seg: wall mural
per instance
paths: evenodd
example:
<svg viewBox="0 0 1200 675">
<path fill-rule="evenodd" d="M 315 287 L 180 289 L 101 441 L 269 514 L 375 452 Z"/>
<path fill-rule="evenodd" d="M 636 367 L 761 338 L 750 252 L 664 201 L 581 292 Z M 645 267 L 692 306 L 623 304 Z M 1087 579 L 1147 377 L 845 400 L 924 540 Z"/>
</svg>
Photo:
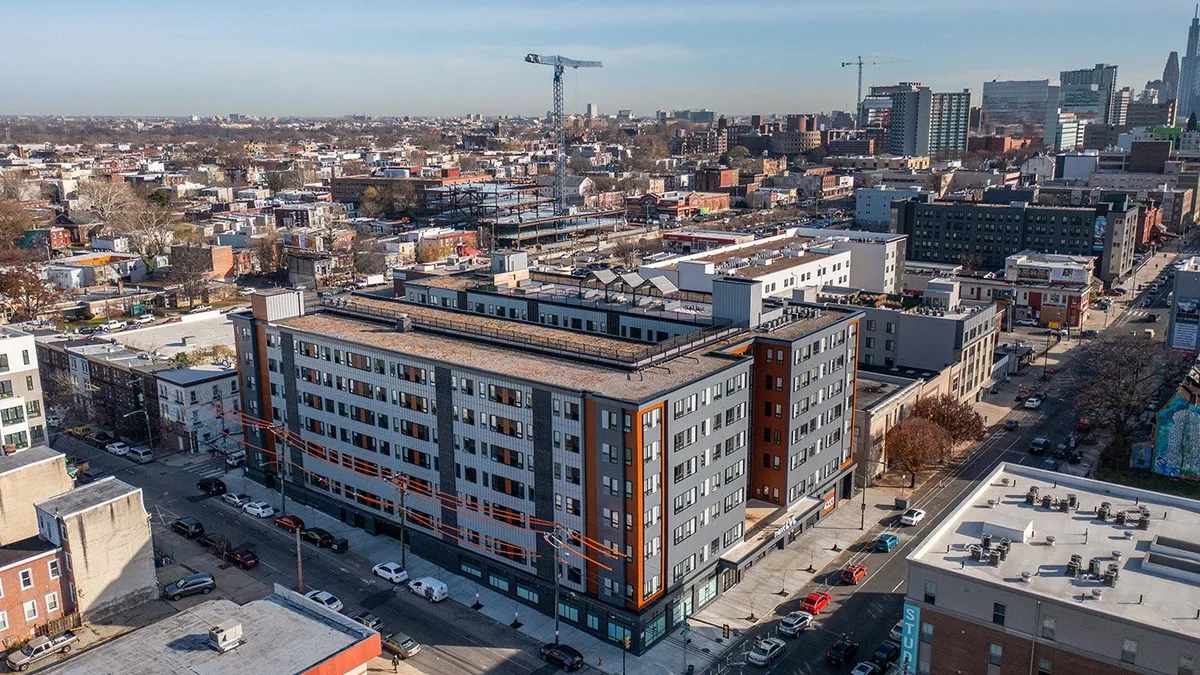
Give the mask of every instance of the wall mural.
<svg viewBox="0 0 1200 675">
<path fill-rule="evenodd" d="M 1200 479 L 1200 406 L 1189 405 L 1183 397 L 1175 395 L 1158 414 L 1157 420 L 1158 426 L 1155 442 L 1152 470 L 1162 475 L 1180 478 Z"/>
</svg>

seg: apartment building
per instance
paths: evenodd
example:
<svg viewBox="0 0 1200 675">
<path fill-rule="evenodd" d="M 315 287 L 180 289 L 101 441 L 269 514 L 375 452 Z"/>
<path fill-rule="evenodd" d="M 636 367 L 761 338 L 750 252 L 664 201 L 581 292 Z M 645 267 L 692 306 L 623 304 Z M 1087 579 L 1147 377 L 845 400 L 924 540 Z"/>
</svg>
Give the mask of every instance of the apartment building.
<svg viewBox="0 0 1200 675">
<path fill-rule="evenodd" d="M 921 197 L 929 192 L 918 184 L 911 187 L 899 189 L 887 186 L 867 187 L 860 187 L 855 190 L 855 224 L 872 228 L 888 229 L 893 213 L 892 202 Z"/>
<path fill-rule="evenodd" d="M 157 371 L 156 376 L 158 391 L 159 416 L 163 423 L 163 436 L 160 440 L 161 447 L 169 451 L 192 454 L 217 450 L 232 449 L 242 432 L 239 420 L 223 413 L 241 409 L 236 368 L 213 364 L 206 364 L 182 368 Z"/>
<path fill-rule="evenodd" d="M 34 336 L 4 325 L 0 330 L 0 436 L 3 440 L 3 451 L 7 453 L 22 450 L 45 442 L 46 436 L 41 385 Z"/>
<path fill-rule="evenodd" d="M 818 298 L 862 308 L 863 316 L 858 357 L 863 367 L 893 374 L 938 373 L 947 380 L 947 392 L 961 399 L 977 398 L 980 392 L 990 381 L 999 325 L 996 304 L 989 302 L 969 302 L 962 299 L 958 281 L 942 279 L 930 282 L 921 297 L 866 293 L 853 289 L 824 288 Z"/>
<path fill-rule="evenodd" d="M 414 552 L 595 635 L 630 642 L 639 653 L 732 585 L 761 549 L 761 525 L 746 519 L 748 503 L 773 514 L 764 523 L 786 522 L 795 536 L 853 493 L 850 430 L 859 310 L 840 307 L 825 308 L 768 297 L 761 280 L 726 276 L 714 282 L 710 293 L 682 292 L 667 280 L 602 271 L 585 280 L 529 271 L 524 253 L 494 253 L 490 270 L 401 281 L 394 299 L 359 294 L 306 309 L 301 294 L 284 291 L 253 296 L 251 311 L 234 314 L 244 411 L 282 427 L 272 434 L 246 427 L 250 475 L 274 485 L 277 461 L 283 462 L 289 493 L 374 533 L 400 537 L 402 512 Z M 554 582 L 567 591 L 553 608 Z"/>
<path fill-rule="evenodd" d="M 960 263 L 967 261 L 981 269 L 1001 269 L 1006 257 L 1027 249 L 1041 252 L 1098 258 L 1094 274 L 1109 284 L 1129 274 L 1132 269 L 1140 207 L 1119 195 L 1114 195 L 1111 200 L 1090 206 L 1070 207 L 1014 202 L 1008 205 L 941 201 L 929 203 L 911 200 L 894 203 L 893 230 L 909 235 L 906 259 L 917 262 Z"/>
<path fill-rule="evenodd" d="M 1011 464 L 1002 464 L 979 482 L 977 488 L 910 553 L 903 619 L 901 663 L 907 673 L 1035 673 L 1043 675 L 1066 673 L 1178 675 L 1195 671 L 1200 652 L 1200 632 L 1196 627 L 1196 610 L 1200 603 L 1200 577 L 1195 569 L 1196 533 L 1200 525 L 1200 501 Z"/>
</svg>

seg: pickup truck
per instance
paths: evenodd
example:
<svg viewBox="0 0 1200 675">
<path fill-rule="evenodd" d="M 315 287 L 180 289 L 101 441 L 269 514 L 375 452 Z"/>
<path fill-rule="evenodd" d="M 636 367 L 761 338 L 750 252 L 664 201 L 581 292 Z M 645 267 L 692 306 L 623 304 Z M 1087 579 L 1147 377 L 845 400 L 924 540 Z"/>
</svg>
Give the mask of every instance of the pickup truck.
<svg viewBox="0 0 1200 675">
<path fill-rule="evenodd" d="M 47 657 L 57 653 L 68 653 L 78 638 L 73 631 L 66 631 L 57 635 L 49 637 L 39 636 L 32 639 L 23 647 L 8 654 L 6 664 L 10 671 L 26 671 L 33 664 Z"/>
</svg>

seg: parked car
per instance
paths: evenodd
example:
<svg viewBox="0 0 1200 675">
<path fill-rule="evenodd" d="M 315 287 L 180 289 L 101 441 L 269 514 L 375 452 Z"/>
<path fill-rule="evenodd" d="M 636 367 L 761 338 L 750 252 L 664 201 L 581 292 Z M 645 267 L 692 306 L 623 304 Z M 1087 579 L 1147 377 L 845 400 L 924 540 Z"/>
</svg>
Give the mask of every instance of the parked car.
<svg viewBox="0 0 1200 675">
<path fill-rule="evenodd" d="M 302 530 L 302 538 L 320 547 L 328 547 L 332 545 L 334 538 L 329 532 L 321 528 L 308 528 Z"/>
<path fill-rule="evenodd" d="M 1014 431 L 1019 429 L 1019 421 L 1015 419 L 1009 419 L 1005 421 L 1003 427 L 1006 431 Z"/>
<path fill-rule="evenodd" d="M 126 456 L 139 464 L 144 464 L 152 462 L 154 459 L 153 451 L 147 446 L 139 445 L 131 447 Z"/>
<path fill-rule="evenodd" d="M 814 618 L 811 613 L 800 611 L 795 611 L 786 615 L 782 620 L 779 627 L 779 632 L 784 635 L 791 636 L 795 636 L 807 628 L 811 626 Z"/>
<path fill-rule="evenodd" d="M 568 671 L 577 670 L 583 666 L 583 656 L 578 650 L 568 645 L 560 643 L 546 643 L 541 646 L 539 650 L 542 659 L 547 662 L 556 664 Z"/>
<path fill-rule="evenodd" d="M 1044 397 L 1040 394 L 1034 394 L 1026 398 L 1023 404 L 1024 408 L 1029 409 L 1038 409 L 1044 401 Z"/>
<path fill-rule="evenodd" d="M 222 501 L 236 508 L 241 509 L 246 504 L 253 500 L 250 495 L 243 493 L 227 493 L 222 494 Z"/>
<path fill-rule="evenodd" d="M 275 511 L 271 505 L 264 501 L 259 500 L 250 502 L 243 505 L 242 510 L 245 513 L 260 518 L 266 518 L 274 516 Z"/>
<path fill-rule="evenodd" d="M 1059 471 L 1061 468 L 1061 461 L 1051 458 L 1046 458 L 1040 465 L 1041 469 L 1049 471 Z"/>
<path fill-rule="evenodd" d="M 111 476 L 112 474 L 109 472 L 98 470 L 81 470 L 76 474 L 75 479 L 78 485 L 85 485 Z"/>
<path fill-rule="evenodd" d="M 418 642 L 406 634 L 401 632 L 395 632 L 381 638 L 381 644 L 383 649 L 389 653 L 400 656 L 401 659 L 406 659 L 420 652 L 421 646 Z"/>
<path fill-rule="evenodd" d="M 393 583 L 402 583 L 408 580 L 409 575 L 406 570 L 397 563 L 393 562 L 386 562 L 375 565 L 371 571 L 376 575 Z"/>
<path fill-rule="evenodd" d="M 1082 332 L 1081 335 L 1083 338 L 1090 339 L 1094 339 L 1099 337 L 1099 331 L 1094 329 L 1087 329 Z"/>
<path fill-rule="evenodd" d="M 422 577 L 408 582 L 408 589 L 411 593 L 425 596 L 432 604 L 448 598 L 448 587 L 444 582 L 432 577 Z"/>
<path fill-rule="evenodd" d="M 197 519 L 190 517 L 183 517 L 174 521 L 171 526 L 172 530 L 190 539 L 204 534 L 205 529 L 202 523 Z"/>
<path fill-rule="evenodd" d="M 334 611 L 339 612 L 344 608 L 344 604 L 337 597 L 326 591 L 315 589 L 306 593 L 305 597 Z"/>
<path fill-rule="evenodd" d="M 129 453 L 130 446 L 124 442 L 120 441 L 115 441 L 105 445 L 105 451 L 116 456 L 123 456 Z"/>
<path fill-rule="evenodd" d="M 899 544 L 899 540 L 897 536 L 892 534 L 881 534 L 876 540 L 873 547 L 876 552 L 889 552 Z"/>
<path fill-rule="evenodd" d="M 900 525 L 914 526 L 921 522 L 926 515 L 926 512 L 921 509 L 912 508 L 907 510 L 900 518 Z"/>
<path fill-rule="evenodd" d="M 1045 454 L 1048 449 L 1049 449 L 1050 443 L 1049 439 L 1042 437 L 1036 437 L 1031 442 L 1029 446 L 1029 452 L 1032 454 Z"/>
<path fill-rule="evenodd" d="M 782 655 L 786 646 L 786 642 L 778 638 L 765 638 L 749 653 L 747 659 L 749 663 L 760 666 L 767 666 Z"/>
<path fill-rule="evenodd" d="M 899 644 L 889 640 L 880 644 L 873 653 L 870 660 L 884 669 L 899 658 L 901 652 L 901 648 Z"/>
<path fill-rule="evenodd" d="M 155 316 L 151 314 L 143 314 L 135 319 L 134 323 L 138 325 L 144 325 L 152 323 L 156 320 Z"/>
<path fill-rule="evenodd" d="M 288 514 L 290 515 L 282 515 L 275 518 L 274 523 L 276 526 L 289 532 L 293 532 L 304 529 L 304 521 L 297 516 Z"/>
<path fill-rule="evenodd" d="M 844 568 L 839 576 L 842 583 L 850 585 L 855 585 L 866 576 L 868 570 L 865 565 L 855 564 Z"/>
<path fill-rule="evenodd" d="M 902 620 L 896 622 L 889 632 L 889 638 L 899 643 L 902 639 L 904 624 Z"/>
<path fill-rule="evenodd" d="M 830 665 L 837 666 L 841 666 L 853 660 L 857 654 L 859 648 L 859 644 L 844 638 L 838 642 L 827 650 L 826 655 L 826 660 Z"/>
<path fill-rule="evenodd" d="M 354 615 L 351 619 L 370 629 L 379 632 L 382 630 L 383 624 L 382 620 L 375 615 L 365 610 L 363 610 Z"/>
<path fill-rule="evenodd" d="M 79 639 L 73 631 L 69 630 L 53 636 L 38 636 L 31 639 L 22 647 L 9 653 L 5 660 L 6 665 L 9 670 L 23 672 L 27 670 L 35 663 L 54 654 L 60 653 L 65 654 L 70 652 L 74 643 Z"/>
<path fill-rule="evenodd" d="M 809 594 L 802 602 L 799 609 L 815 616 L 823 609 L 829 605 L 832 599 L 830 593 L 819 592 L 815 592 Z"/>
<path fill-rule="evenodd" d="M 245 464 L 246 454 L 244 450 L 237 450 L 226 455 L 226 466 L 229 468 L 236 468 Z"/>
<path fill-rule="evenodd" d="M 188 310 L 187 314 L 192 314 L 210 311 L 213 309 L 211 305 L 203 304 L 195 306 Z"/>
<path fill-rule="evenodd" d="M 208 477 L 202 479 L 196 484 L 199 490 L 210 496 L 219 495 L 224 495 L 227 491 L 227 487 L 221 479 Z"/>
<path fill-rule="evenodd" d="M 869 661 L 865 661 L 857 664 L 851 671 L 850 675 L 878 675 L 882 673 L 882 669 L 874 663 Z"/>
<path fill-rule="evenodd" d="M 211 573 L 197 573 L 178 580 L 166 586 L 163 593 L 164 597 L 177 602 L 181 597 L 197 594 L 209 594 L 216 586 L 215 579 Z"/>
<path fill-rule="evenodd" d="M 259 558 L 255 552 L 246 546 L 240 546 L 228 551 L 224 554 L 226 559 L 237 564 L 244 569 L 250 569 L 256 566 L 259 562 Z"/>
<path fill-rule="evenodd" d="M 1039 323 L 1034 319 L 1020 319 L 1015 321 L 1015 325 L 1026 327 L 1036 327 Z"/>
</svg>

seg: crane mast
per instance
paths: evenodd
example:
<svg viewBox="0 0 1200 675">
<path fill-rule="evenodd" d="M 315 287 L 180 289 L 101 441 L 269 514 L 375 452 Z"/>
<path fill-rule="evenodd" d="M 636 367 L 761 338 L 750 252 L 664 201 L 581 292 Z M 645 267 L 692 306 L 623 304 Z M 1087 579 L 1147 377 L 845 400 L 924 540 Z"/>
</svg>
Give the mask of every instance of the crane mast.
<svg viewBox="0 0 1200 675">
<path fill-rule="evenodd" d="M 525 62 L 554 67 L 553 86 L 553 119 L 556 142 L 558 146 L 556 161 L 556 174 L 554 186 L 554 215 L 559 216 L 568 214 L 566 195 L 566 141 L 563 84 L 565 69 L 569 67 L 575 69 L 583 67 L 592 68 L 603 67 L 600 61 L 581 61 L 555 55 L 551 56 L 528 54 L 525 58 Z"/>
</svg>

